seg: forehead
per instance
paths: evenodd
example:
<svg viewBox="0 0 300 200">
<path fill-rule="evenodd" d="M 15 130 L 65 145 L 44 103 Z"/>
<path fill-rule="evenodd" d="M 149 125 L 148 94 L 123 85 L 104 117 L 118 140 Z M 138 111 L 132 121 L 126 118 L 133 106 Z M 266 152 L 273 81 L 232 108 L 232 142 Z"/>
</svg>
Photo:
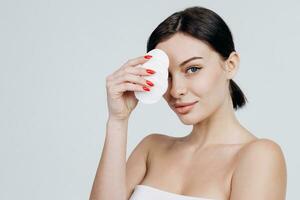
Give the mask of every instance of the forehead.
<svg viewBox="0 0 300 200">
<path fill-rule="evenodd" d="M 172 36 L 172 37 L 165 41 L 158 43 L 156 47 L 157 48 L 165 51 L 169 57 L 171 65 L 178 65 L 183 61 L 191 57 L 196 56 L 200 56 L 204 58 L 205 59 L 209 57 L 213 52 L 213 51 L 209 45 L 198 39 L 183 33 L 177 33 Z"/>
</svg>

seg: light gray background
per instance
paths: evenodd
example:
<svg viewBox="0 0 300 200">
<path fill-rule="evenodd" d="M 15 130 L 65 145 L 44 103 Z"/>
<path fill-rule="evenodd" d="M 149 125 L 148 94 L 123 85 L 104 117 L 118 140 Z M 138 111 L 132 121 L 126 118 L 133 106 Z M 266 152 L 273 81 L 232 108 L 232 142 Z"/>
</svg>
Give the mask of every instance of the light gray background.
<svg viewBox="0 0 300 200">
<path fill-rule="evenodd" d="M 211 1 L 112 1 L 106 2 L 102 1 L 54 0 L 50 1 L 40 0 L 0 0 L 0 159 L 0 200 L 25 199 L 31 200 L 40 199 L 69 199 L 76 200 L 88 198 L 103 146 L 107 113 L 105 77 L 117 69 L 129 59 L 145 54 L 148 36 L 160 22 L 173 13 L 190 6 L 203 6 L 214 10 L 227 22 L 233 34 L 236 47 L 241 56 L 240 69 L 235 80 L 245 93 L 249 100 L 248 106 L 236 113 L 241 123 L 258 137 L 272 139 L 279 144 L 284 152 L 288 169 L 288 180 L 287 199 L 299 199 L 299 155 L 300 150 L 299 139 L 299 106 L 300 96 L 297 88 L 300 84 L 299 77 L 299 46 L 300 24 L 299 5 L 298 1 Z M 132 114 L 129 122 L 127 158 L 140 140 L 150 133 L 157 132 L 175 136 L 184 136 L 191 130 L 192 126 L 185 126 L 169 108 L 166 102 L 162 101 L 152 105 L 139 104 Z"/>
</svg>

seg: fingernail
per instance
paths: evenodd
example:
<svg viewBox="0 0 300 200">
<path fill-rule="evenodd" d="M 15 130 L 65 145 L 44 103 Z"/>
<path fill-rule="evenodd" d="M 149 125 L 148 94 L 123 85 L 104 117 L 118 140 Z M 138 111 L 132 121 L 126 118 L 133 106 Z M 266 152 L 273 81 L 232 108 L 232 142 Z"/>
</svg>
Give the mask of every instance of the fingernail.
<svg viewBox="0 0 300 200">
<path fill-rule="evenodd" d="M 143 89 L 146 91 L 150 91 L 150 89 L 145 86 L 143 86 Z"/>
<path fill-rule="evenodd" d="M 149 59 L 153 57 L 150 55 L 145 55 L 144 57 L 145 59 Z"/>
<path fill-rule="evenodd" d="M 155 72 L 155 71 L 150 69 L 146 69 L 147 73 L 152 74 L 156 73 Z"/>
<path fill-rule="evenodd" d="M 154 85 L 151 81 L 147 80 L 146 79 L 146 83 L 150 86 L 153 86 Z"/>
</svg>

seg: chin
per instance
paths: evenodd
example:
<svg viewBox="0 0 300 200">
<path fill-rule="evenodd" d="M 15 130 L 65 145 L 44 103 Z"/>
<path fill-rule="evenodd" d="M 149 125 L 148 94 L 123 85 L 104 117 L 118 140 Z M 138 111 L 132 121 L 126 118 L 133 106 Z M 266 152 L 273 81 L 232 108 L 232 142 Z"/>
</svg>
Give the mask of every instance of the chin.
<svg viewBox="0 0 300 200">
<path fill-rule="evenodd" d="M 180 121 L 185 125 L 193 125 L 197 123 L 198 122 L 188 120 L 184 120 L 180 118 Z"/>
<path fill-rule="evenodd" d="M 177 114 L 177 115 L 182 123 L 186 125 L 193 125 L 198 123 L 203 120 L 203 116 L 195 115 L 196 114 L 191 112 L 183 115 Z"/>
<path fill-rule="evenodd" d="M 189 119 L 182 117 L 179 118 L 181 122 L 185 125 L 193 125 L 198 123 L 200 121 L 198 120 L 193 119 Z"/>
</svg>

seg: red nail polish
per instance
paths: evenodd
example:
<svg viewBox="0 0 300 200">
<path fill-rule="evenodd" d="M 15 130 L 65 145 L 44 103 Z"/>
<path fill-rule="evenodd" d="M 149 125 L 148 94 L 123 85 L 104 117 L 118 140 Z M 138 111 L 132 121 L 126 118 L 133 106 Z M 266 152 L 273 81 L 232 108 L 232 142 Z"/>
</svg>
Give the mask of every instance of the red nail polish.
<svg viewBox="0 0 300 200">
<path fill-rule="evenodd" d="M 146 69 L 147 73 L 152 74 L 153 74 L 155 73 L 156 72 L 150 69 Z"/>
<path fill-rule="evenodd" d="M 150 91 L 150 89 L 144 86 L 143 85 L 143 89 L 146 91 Z"/>
<path fill-rule="evenodd" d="M 153 57 L 150 55 L 145 55 L 144 57 L 145 59 L 149 59 Z"/>
<path fill-rule="evenodd" d="M 153 86 L 154 85 L 151 81 L 147 80 L 146 79 L 146 83 L 150 86 Z"/>
</svg>

